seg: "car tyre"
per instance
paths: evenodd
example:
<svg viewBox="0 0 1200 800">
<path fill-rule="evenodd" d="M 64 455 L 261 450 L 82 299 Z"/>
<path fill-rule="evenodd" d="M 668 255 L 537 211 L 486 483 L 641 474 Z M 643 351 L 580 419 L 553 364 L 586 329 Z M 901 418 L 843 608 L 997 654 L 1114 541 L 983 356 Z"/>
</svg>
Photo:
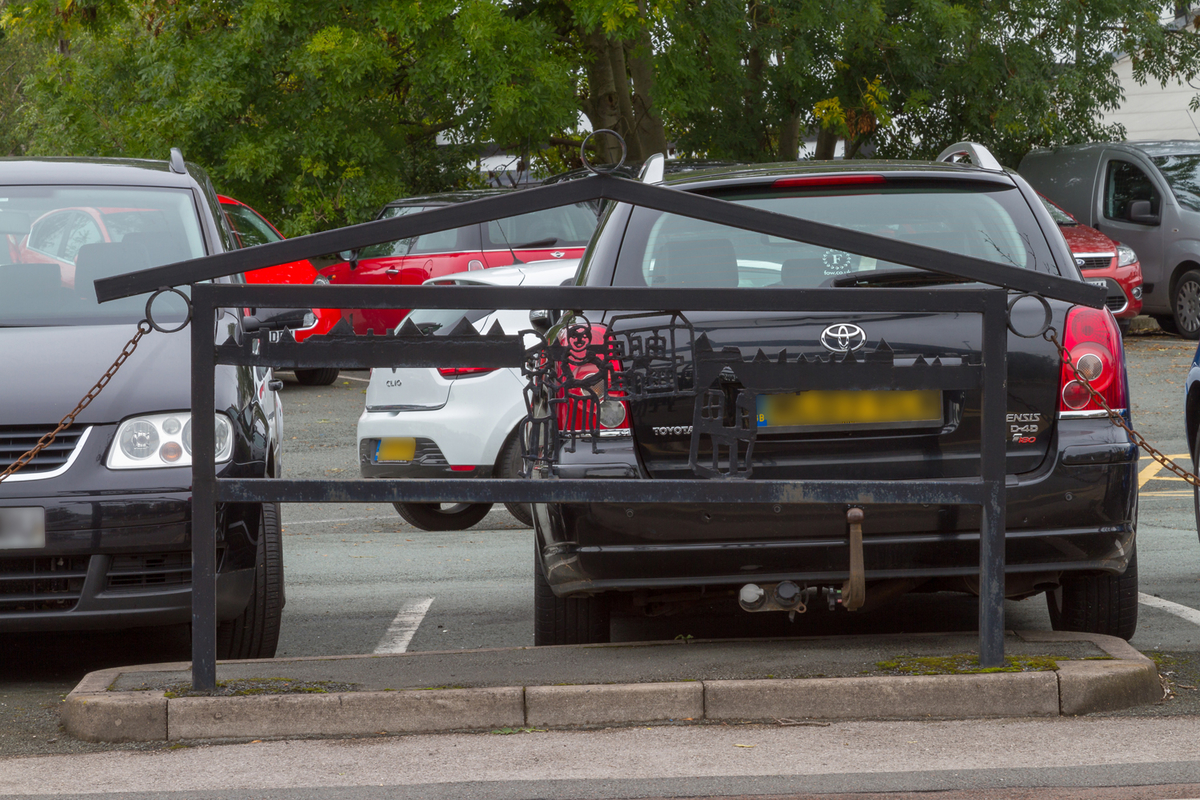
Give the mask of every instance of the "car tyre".
<svg viewBox="0 0 1200 800">
<path fill-rule="evenodd" d="M 311 386 L 322 386 L 331 385 L 337 378 L 339 374 L 339 368 L 316 368 L 314 369 L 298 369 L 294 370 L 295 377 L 300 384 Z"/>
<path fill-rule="evenodd" d="M 540 561 L 535 550 L 534 570 L 535 646 L 601 643 L 610 642 L 610 607 L 609 598 L 603 594 L 561 598 L 555 595 L 544 575 Z"/>
<path fill-rule="evenodd" d="M 1090 576 L 1074 577 L 1064 576 L 1059 588 L 1045 592 L 1052 628 L 1057 631 L 1072 631 L 1110 635 L 1130 640 L 1136 631 L 1138 611 L 1138 569 L 1135 545 L 1124 573 L 1117 575 L 1106 573 Z"/>
<path fill-rule="evenodd" d="M 469 528 L 481 521 L 491 509 L 492 504 L 440 503 L 397 503 L 392 503 L 402 518 L 415 527 L 428 531 L 455 531 Z"/>
<path fill-rule="evenodd" d="M 1177 333 L 1184 338 L 1194 340 L 1200 338 L 1200 271 L 1194 270 L 1186 273 L 1181 277 L 1176 285 L 1172 299 L 1173 318 Z"/>
<path fill-rule="evenodd" d="M 1151 315 L 1156 321 L 1163 332 L 1171 334 L 1177 334 L 1178 332 L 1175 321 L 1173 316 L 1167 315 Z"/>
<path fill-rule="evenodd" d="M 277 648 L 284 602 L 284 574 L 279 504 L 265 503 L 260 506 L 260 522 L 253 589 L 247 606 L 239 616 L 218 625 L 216 642 L 218 659 L 253 659 L 274 657 Z"/>
<path fill-rule="evenodd" d="M 521 478 L 523 469 L 523 455 L 518 429 L 509 438 L 502 449 L 498 464 L 498 477 L 505 478 Z M 506 509 L 525 527 L 533 527 L 532 509 L 530 503 L 504 503 Z"/>
</svg>

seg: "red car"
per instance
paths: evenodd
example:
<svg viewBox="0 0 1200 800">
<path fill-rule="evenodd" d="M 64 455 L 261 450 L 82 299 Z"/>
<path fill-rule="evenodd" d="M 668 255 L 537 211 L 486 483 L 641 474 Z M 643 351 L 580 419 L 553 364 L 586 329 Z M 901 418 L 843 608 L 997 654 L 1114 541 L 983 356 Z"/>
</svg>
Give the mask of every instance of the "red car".
<svg viewBox="0 0 1200 800">
<path fill-rule="evenodd" d="M 460 272 L 536 261 L 579 258 L 597 226 L 599 206 L 588 203 L 555 208 L 363 248 L 354 260 L 335 264 L 320 270 L 333 284 L 418 285 L 430 279 Z M 495 194 L 487 190 L 408 198 L 388 203 L 376 218 L 381 219 L 400 216 Z M 341 312 L 349 321 L 357 334 L 391 332 L 403 319 L 408 309 L 346 309 Z"/>
<path fill-rule="evenodd" d="M 1130 247 L 1116 242 L 1095 229 L 1080 223 L 1071 215 L 1048 199 L 1039 195 L 1046 208 L 1062 233 L 1085 280 L 1108 290 L 1107 305 L 1117 319 L 1122 334 L 1127 331 L 1132 318 L 1140 313 L 1142 306 L 1142 272 L 1137 255 Z"/>
<path fill-rule="evenodd" d="M 251 207 L 235 199 L 225 196 L 219 196 L 219 200 L 240 247 L 248 247 L 278 241 L 285 238 L 269 221 Z M 324 284 L 329 282 L 307 259 L 253 271 L 245 275 L 248 284 Z M 302 341 L 311 335 L 327 333 L 341 318 L 341 311 L 337 309 L 312 309 L 311 319 L 305 318 L 303 327 L 291 329 L 297 341 Z M 307 385 L 327 385 L 333 383 L 340 371 L 336 368 L 295 370 L 295 374 L 299 383 Z"/>
</svg>

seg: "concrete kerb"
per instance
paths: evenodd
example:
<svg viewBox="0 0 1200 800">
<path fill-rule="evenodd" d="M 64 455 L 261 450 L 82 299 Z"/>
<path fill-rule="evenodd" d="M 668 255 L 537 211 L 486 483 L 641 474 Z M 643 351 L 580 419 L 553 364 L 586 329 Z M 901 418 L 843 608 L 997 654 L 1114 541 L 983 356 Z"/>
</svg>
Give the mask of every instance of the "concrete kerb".
<svg viewBox="0 0 1200 800">
<path fill-rule="evenodd" d="M 1026 642 L 1090 642 L 1110 657 L 1104 660 L 1063 660 L 1053 672 L 739 680 L 706 680 L 600 685 L 552 685 L 207 697 L 168 697 L 160 691 L 112 691 L 121 675 L 188 669 L 188 664 L 167 664 L 113 669 L 90 673 L 67 697 L 60 714 L 67 733 L 84 740 L 109 742 L 263 738 L 512 729 L 524 727 L 554 728 L 689 721 L 736 721 L 969 718 L 1075 715 L 1119 709 L 1162 699 L 1162 690 L 1155 664 L 1122 640 L 1107 636 L 1059 632 L 1016 632 Z M 325 657 L 335 675 L 338 658 Z"/>
</svg>

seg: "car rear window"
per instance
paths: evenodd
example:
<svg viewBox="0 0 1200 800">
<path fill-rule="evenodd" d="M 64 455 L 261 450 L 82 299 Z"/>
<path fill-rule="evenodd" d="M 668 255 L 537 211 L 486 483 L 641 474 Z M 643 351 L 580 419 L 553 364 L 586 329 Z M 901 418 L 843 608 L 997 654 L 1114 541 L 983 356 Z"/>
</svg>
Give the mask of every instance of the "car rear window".
<svg viewBox="0 0 1200 800">
<path fill-rule="evenodd" d="M 726 195 L 733 202 L 854 230 L 1024 268 L 1057 272 L 1050 251 L 1027 203 L 1017 190 L 987 184 L 935 185 L 892 184 L 863 190 L 843 188 L 797 193 L 764 192 Z M 807 244 L 639 207 L 633 210 L 618 261 L 615 284 L 678 287 L 818 287 L 844 275 L 861 272 L 910 268 L 836 249 Z"/>
<path fill-rule="evenodd" d="M 595 207 L 585 202 L 528 213 L 489 222 L 486 227 L 486 249 L 539 249 L 557 247 L 583 247 L 588 243 L 598 223 Z"/>
</svg>

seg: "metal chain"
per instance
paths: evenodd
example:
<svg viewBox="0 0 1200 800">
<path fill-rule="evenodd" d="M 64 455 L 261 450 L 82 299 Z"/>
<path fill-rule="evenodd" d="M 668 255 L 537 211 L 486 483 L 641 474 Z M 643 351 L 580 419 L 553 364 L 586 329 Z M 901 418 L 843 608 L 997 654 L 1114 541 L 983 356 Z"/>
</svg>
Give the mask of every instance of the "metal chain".
<svg viewBox="0 0 1200 800">
<path fill-rule="evenodd" d="M 1075 376 L 1083 385 L 1092 397 L 1107 413 L 1110 422 L 1126 431 L 1139 447 L 1149 453 L 1151 457 L 1163 467 L 1194 487 L 1200 487 L 1200 477 L 1186 470 L 1162 452 L 1148 443 L 1143 437 L 1129 426 L 1119 412 L 1112 409 L 1099 392 L 1092 387 L 1088 379 L 1080 373 L 1065 347 L 1059 342 L 1055 328 L 1049 327 L 1043 334 L 1043 338 L 1055 345 L 1063 363 L 1070 367 Z"/>
<path fill-rule="evenodd" d="M 75 419 L 101 392 L 109 383 L 121 367 L 133 354 L 143 336 L 153 330 L 148 320 L 142 320 L 138 324 L 136 333 L 126 344 L 112 365 L 79 402 L 75 408 L 60 421 L 56 428 L 45 435 L 33 447 L 0 473 L 0 483 L 25 466 L 45 448 L 51 444 L 59 433 L 73 424 Z"/>
</svg>

